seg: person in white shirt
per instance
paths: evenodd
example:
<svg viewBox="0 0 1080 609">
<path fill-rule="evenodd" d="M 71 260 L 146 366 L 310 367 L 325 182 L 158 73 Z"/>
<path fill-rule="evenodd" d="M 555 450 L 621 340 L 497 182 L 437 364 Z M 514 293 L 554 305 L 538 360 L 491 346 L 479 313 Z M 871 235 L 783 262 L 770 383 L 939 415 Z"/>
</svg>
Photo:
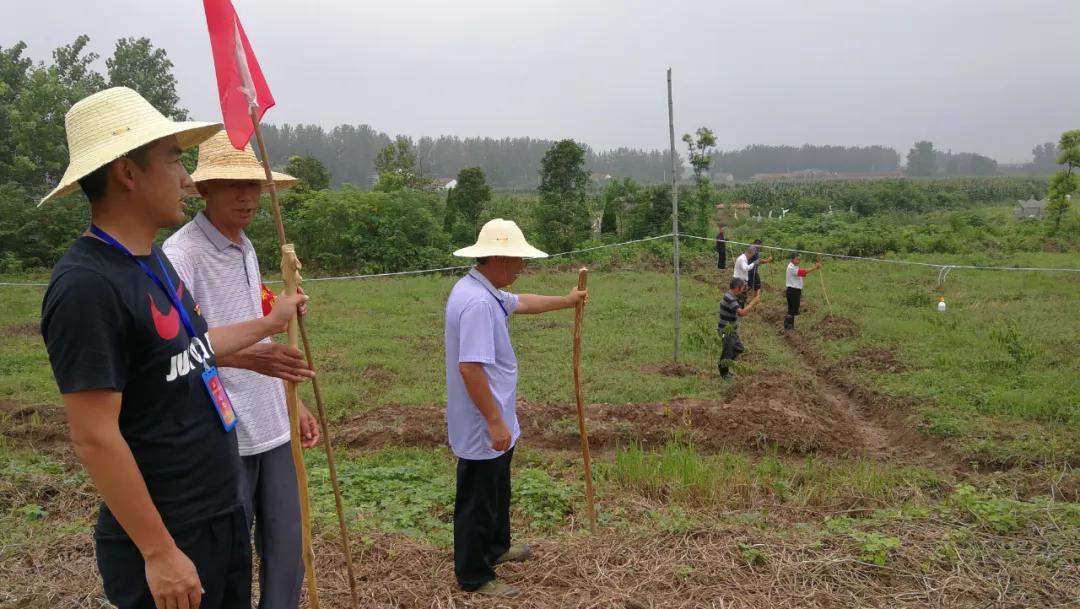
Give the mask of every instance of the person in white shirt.
<svg viewBox="0 0 1080 609">
<path fill-rule="evenodd" d="M 767 264 L 772 262 L 772 257 L 762 258 L 759 257 L 751 262 L 750 260 L 759 252 L 759 246 L 755 245 L 751 245 L 747 250 L 737 258 L 734 264 L 733 278 L 741 279 L 749 284 L 751 272 L 755 270 L 762 264 Z M 740 301 L 745 304 L 746 295 L 749 290 L 743 292 Z"/>
<path fill-rule="evenodd" d="M 784 322 L 784 330 L 793 331 L 794 327 L 795 316 L 799 314 L 804 277 L 809 274 L 821 268 L 820 260 L 815 266 L 808 269 L 800 268 L 801 259 L 799 253 L 793 253 L 786 271 L 786 294 L 788 309 Z"/>
</svg>

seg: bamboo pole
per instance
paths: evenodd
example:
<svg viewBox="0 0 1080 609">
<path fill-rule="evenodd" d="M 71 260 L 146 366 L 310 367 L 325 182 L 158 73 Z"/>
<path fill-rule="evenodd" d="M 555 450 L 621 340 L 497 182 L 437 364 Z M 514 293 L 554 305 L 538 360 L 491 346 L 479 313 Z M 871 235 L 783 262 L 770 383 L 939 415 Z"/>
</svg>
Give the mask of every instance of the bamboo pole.
<svg viewBox="0 0 1080 609">
<path fill-rule="evenodd" d="M 819 268 L 818 270 L 820 282 L 830 315 L 832 314 L 831 302 L 830 302 L 825 285 L 824 278 L 823 268 Z"/>
<path fill-rule="evenodd" d="M 290 426 L 290 446 L 298 487 L 302 536 L 302 557 L 304 562 L 309 605 L 313 609 L 319 609 L 316 575 L 314 569 L 310 513 L 310 501 L 308 491 L 308 481 L 300 437 L 298 384 L 294 382 L 285 382 L 287 408 Z M 282 254 L 281 269 L 287 295 L 296 294 L 300 284 L 299 263 L 292 244 L 283 244 L 281 248 Z M 288 342 L 291 347 L 298 348 L 299 323 L 297 314 L 288 324 Z M 276 196 L 272 196 L 272 200 L 276 200 Z"/>
<path fill-rule="evenodd" d="M 319 609 L 313 551 L 311 545 L 310 506 L 306 471 L 300 439 L 298 386 L 294 383 L 285 383 L 287 404 L 291 430 L 291 447 L 298 483 L 301 506 L 303 553 L 310 608 Z M 317 377 L 312 377 L 312 382 L 332 487 L 350 588 L 352 609 L 359 609 L 359 602 L 348 531 L 337 474 L 328 420 Z M 276 229 L 283 256 L 281 266 L 287 294 L 295 294 L 301 280 L 299 273 L 300 264 L 292 244 L 287 244 L 281 211 L 258 116 L 253 107 L 251 114 L 258 147 L 269 189 Z M 303 318 L 298 315 L 289 324 L 289 345 L 298 348 L 297 333 L 303 342 L 305 358 L 309 368 L 315 370 L 312 351 Z"/>
<path fill-rule="evenodd" d="M 582 328 L 585 302 L 583 298 L 576 304 L 573 338 L 573 370 L 580 438 L 583 457 L 587 502 L 587 513 L 590 525 L 590 531 L 595 533 L 597 528 L 590 451 L 588 440 L 585 415 L 585 406 L 582 389 L 581 374 L 582 339 Z M 587 268 L 582 268 L 579 272 L 578 290 L 586 290 L 587 284 Z"/>
<path fill-rule="evenodd" d="M 667 83 L 669 122 L 672 200 L 673 263 L 674 269 L 674 301 L 673 314 L 674 336 L 673 363 L 678 364 L 680 355 L 680 337 L 681 333 L 680 324 L 680 281 L 679 226 L 678 175 L 676 168 L 676 156 L 673 114 L 672 79 L 672 70 L 668 67 L 667 74 Z"/>
</svg>

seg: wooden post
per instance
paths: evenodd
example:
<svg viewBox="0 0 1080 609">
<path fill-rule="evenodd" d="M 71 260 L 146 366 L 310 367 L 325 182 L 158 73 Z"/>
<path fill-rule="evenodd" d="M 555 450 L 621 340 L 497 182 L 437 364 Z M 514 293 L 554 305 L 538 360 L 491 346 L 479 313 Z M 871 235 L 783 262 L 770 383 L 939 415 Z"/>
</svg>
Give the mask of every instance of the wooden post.
<svg viewBox="0 0 1080 609">
<path fill-rule="evenodd" d="M 291 450 L 298 483 L 298 489 L 301 506 L 302 546 L 310 609 L 319 609 L 311 534 L 310 509 L 306 471 L 300 439 L 299 420 L 299 397 L 297 384 L 285 382 L 286 396 L 291 432 Z M 311 379 L 317 407 L 330 478 L 333 490 L 353 609 L 359 609 L 359 602 L 347 525 L 345 517 L 327 416 L 317 377 Z M 295 294 L 301 281 L 299 270 L 301 266 L 292 244 L 287 244 L 282 215 L 258 116 L 253 107 L 251 114 L 257 143 L 269 190 L 276 230 L 282 252 L 281 268 L 287 294 Z M 307 364 L 311 371 L 315 370 L 312 351 L 303 318 L 296 315 L 290 322 L 288 331 L 289 345 L 298 348 L 297 333 L 302 340 Z"/>
<path fill-rule="evenodd" d="M 597 528 L 590 451 L 588 440 L 585 415 L 585 406 L 582 389 L 581 374 L 582 338 L 582 326 L 585 302 L 583 298 L 576 306 L 573 336 L 573 370 L 580 438 L 583 457 L 587 504 L 587 513 L 590 525 L 590 531 L 595 532 Z M 585 290 L 587 286 L 587 268 L 582 268 L 579 272 L 578 290 Z"/>
</svg>

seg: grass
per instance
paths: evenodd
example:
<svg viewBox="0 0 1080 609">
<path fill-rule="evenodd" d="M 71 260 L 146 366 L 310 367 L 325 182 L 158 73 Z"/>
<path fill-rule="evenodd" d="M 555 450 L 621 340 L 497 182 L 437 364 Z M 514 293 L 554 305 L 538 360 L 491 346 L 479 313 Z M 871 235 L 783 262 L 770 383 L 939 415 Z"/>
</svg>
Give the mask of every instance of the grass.
<svg viewBox="0 0 1080 609">
<path fill-rule="evenodd" d="M 755 460 L 742 453 L 724 452 L 703 456 L 691 446 L 672 441 L 662 451 L 649 451 L 633 445 L 618 452 L 612 462 L 604 464 L 599 471 L 610 484 L 656 500 L 672 501 L 692 506 L 706 503 L 736 510 L 756 509 L 764 505 L 778 505 L 824 509 L 845 509 L 898 504 L 919 497 L 934 495 L 949 484 L 948 480 L 929 470 L 911 467 L 891 467 L 861 459 L 823 460 L 811 457 L 800 461 L 786 461 L 771 453 Z"/>
</svg>

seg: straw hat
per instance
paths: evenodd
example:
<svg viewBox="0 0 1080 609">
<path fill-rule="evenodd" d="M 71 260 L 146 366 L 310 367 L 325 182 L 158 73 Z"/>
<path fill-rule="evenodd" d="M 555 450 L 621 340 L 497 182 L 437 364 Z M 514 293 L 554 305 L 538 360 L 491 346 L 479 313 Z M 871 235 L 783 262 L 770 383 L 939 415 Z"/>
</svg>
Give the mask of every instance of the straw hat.
<svg viewBox="0 0 1080 609">
<path fill-rule="evenodd" d="M 78 181 L 114 160 L 144 145 L 165 137 L 175 135 L 182 149 L 197 145 L 222 129 L 221 123 L 187 122 L 176 122 L 168 119 L 137 93 L 127 87 L 114 87 L 94 94 L 74 104 L 64 117 L 69 155 L 69 164 L 58 186 L 38 204 L 72 193 L 78 188 Z"/>
<path fill-rule="evenodd" d="M 270 184 L 265 180 L 265 170 L 255 155 L 250 142 L 242 151 L 234 148 L 225 132 L 220 132 L 200 145 L 198 164 L 191 177 L 195 183 L 218 179 L 233 180 L 250 180 L 263 182 L 264 192 Z M 299 179 L 283 173 L 272 172 L 274 184 L 278 188 L 286 188 L 296 184 Z M 188 190 L 193 196 L 198 194 L 194 187 Z"/>
<path fill-rule="evenodd" d="M 548 254 L 530 245 L 526 240 L 520 228 L 512 221 L 499 218 L 487 222 L 481 229 L 476 244 L 456 251 L 452 254 L 457 257 L 476 258 L 494 256 L 525 258 L 547 258 Z"/>
</svg>

